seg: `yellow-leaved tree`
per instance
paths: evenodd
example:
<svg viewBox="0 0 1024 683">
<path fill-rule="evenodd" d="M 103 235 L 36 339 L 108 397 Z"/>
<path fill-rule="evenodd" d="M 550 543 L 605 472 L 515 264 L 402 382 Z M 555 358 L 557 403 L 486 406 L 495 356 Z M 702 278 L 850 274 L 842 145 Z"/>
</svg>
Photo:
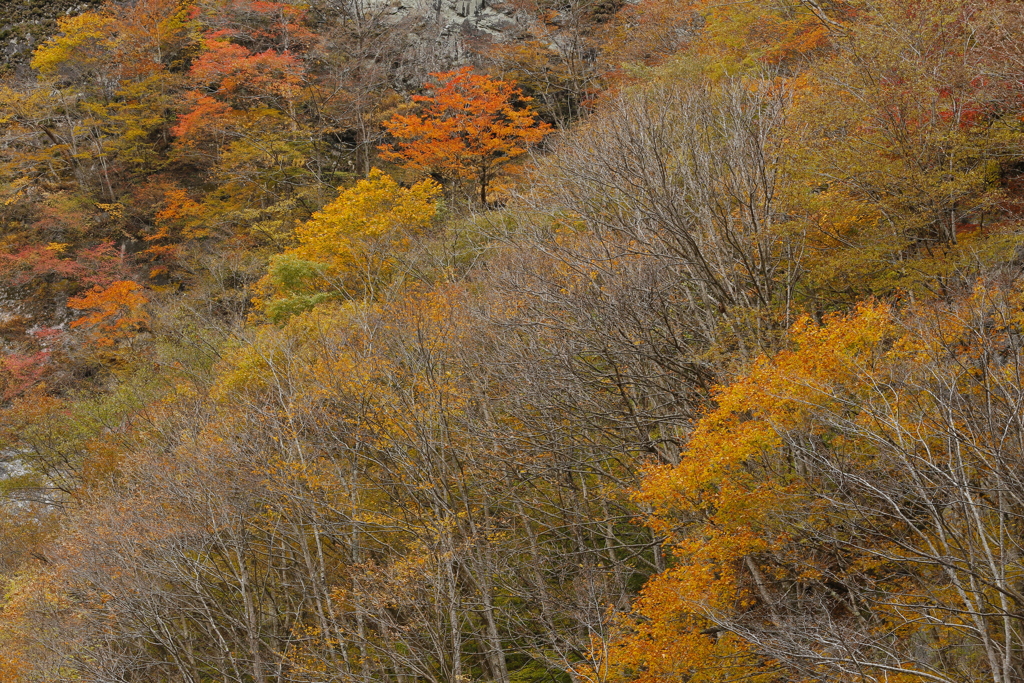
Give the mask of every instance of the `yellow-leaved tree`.
<svg viewBox="0 0 1024 683">
<path fill-rule="evenodd" d="M 259 300 L 270 320 L 279 320 L 330 299 L 372 298 L 388 282 L 401 255 L 430 224 L 437 211 L 437 199 L 441 192 L 440 186 L 432 180 L 425 180 L 405 189 L 380 169 L 373 169 L 368 176 L 351 188 L 341 190 L 339 196 L 294 231 L 299 244 L 272 259 L 267 275 L 258 285 Z"/>
<path fill-rule="evenodd" d="M 614 679 L 646 682 L 752 680 L 1012 681 L 1019 676 L 1024 635 L 1018 612 L 1024 568 L 1019 520 L 1024 508 L 1022 389 L 1021 295 L 1019 288 L 987 284 L 958 299 L 902 314 L 878 304 L 864 304 L 854 314 L 833 316 L 823 326 L 805 318 L 791 329 L 792 349 L 761 358 L 746 375 L 718 392 L 717 406 L 700 420 L 679 463 L 651 469 L 638 499 L 653 510 L 649 523 L 665 540 L 675 562 L 647 583 L 602 673 Z"/>
</svg>

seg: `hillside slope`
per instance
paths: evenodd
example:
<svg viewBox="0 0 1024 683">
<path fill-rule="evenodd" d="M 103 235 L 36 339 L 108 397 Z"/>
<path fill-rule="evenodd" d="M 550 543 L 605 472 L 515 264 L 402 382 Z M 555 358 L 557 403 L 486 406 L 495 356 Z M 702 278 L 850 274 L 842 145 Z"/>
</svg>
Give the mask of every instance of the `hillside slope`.
<svg viewBox="0 0 1024 683">
<path fill-rule="evenodd" d="M 62 20 L 22 72 L 0 79 L 0 680 L 4 683 L 926 683 L 1024 681 L 1024 24 L 1024 3 L 1013 0 L 507 0 L 119 0 Z M 33 41 L 61 4 L 12 6 Z"/>
</svg>

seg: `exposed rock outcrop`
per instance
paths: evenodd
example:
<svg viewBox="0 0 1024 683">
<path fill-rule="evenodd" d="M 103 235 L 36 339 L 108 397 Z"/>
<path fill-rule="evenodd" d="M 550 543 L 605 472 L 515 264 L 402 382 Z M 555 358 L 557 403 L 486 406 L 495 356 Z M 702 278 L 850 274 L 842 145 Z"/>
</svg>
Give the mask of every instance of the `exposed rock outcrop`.
<svg viewBox="0 0 1024 683">
<path fill-rule="evenodd" d="M 436 42 L 437 55 L 452 63 L 464 60 L 467 41 L 483 39 L 500 41 L 515 33 L 518 25 L 515 9 L 509 5 L 488 0 L 370 0 L 378 6 L 386 5 L 388 14 L 394 18 L 396 24 L 406 20 L 420 21 L 420 29 L 409 37 L 412 43 L 428 41 Z"/>
</svg>

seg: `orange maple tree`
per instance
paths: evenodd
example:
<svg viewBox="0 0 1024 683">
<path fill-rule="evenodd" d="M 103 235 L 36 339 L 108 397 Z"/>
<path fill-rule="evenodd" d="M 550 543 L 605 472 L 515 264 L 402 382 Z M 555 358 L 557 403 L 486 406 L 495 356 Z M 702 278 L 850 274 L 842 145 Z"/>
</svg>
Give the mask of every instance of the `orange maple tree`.
<svg viewBox="0 0 1024 683">
<path fill-rule="evenodd" d="M 70 327 L 87 329 L 95 346 L 106 347 L 114 346 L 118 340 L 136 334 L 149 321 L 149 315 L 143 310 L 148 300 L 142 292 L 143 287 L 132 281 L 117 281 L 104 288 L 98 285 L 87 292 L 68 301 L 68 308 L 86 312 L 83 316 L 72 322 Z"/>
<path fill-rule="evenodd" d="M 538 143 L 551 131 L 551 125 L 537 120 L 536 113 L 525 106 L 531 99 L 522 95 L 520 89 L 511 83 L 472 73 L 471 66 L 452 71 L 430 74 L 439 81 L 425 85 L 430 95 L 414 95 L 413 100 L 420 104 L 420 113 L 395 116 L 383 125 L 396 140 L 393 144 L 380 146 L 383 159 L 395 161 L 408 168 L 428 171 L 446 179 L 475 179 L 479 185 L 481 203 L 487 205 L 487 189 L 499 166 L 525 153 L 530 145 Z"/>
</svg>

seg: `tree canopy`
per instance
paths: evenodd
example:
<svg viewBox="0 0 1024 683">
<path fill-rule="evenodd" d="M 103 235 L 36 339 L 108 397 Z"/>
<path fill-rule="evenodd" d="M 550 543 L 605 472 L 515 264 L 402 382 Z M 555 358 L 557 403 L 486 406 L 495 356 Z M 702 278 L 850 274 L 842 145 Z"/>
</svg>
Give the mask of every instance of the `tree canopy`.
<svg viewBox="0 0 1024 683">
<path fill-rule="evenodd" d="M 16 683 L 784 683 L 1015 683 L 1024 678 L 1023 533 L 1024 151 L 1024 5 L 1009 0 L 557 1 L 418 6 L 320 0 L 140 0 L 83 5 L 58 19 L 27 61 L 3 73 L 0 95 L 0 680 Z"/>
</svg>

